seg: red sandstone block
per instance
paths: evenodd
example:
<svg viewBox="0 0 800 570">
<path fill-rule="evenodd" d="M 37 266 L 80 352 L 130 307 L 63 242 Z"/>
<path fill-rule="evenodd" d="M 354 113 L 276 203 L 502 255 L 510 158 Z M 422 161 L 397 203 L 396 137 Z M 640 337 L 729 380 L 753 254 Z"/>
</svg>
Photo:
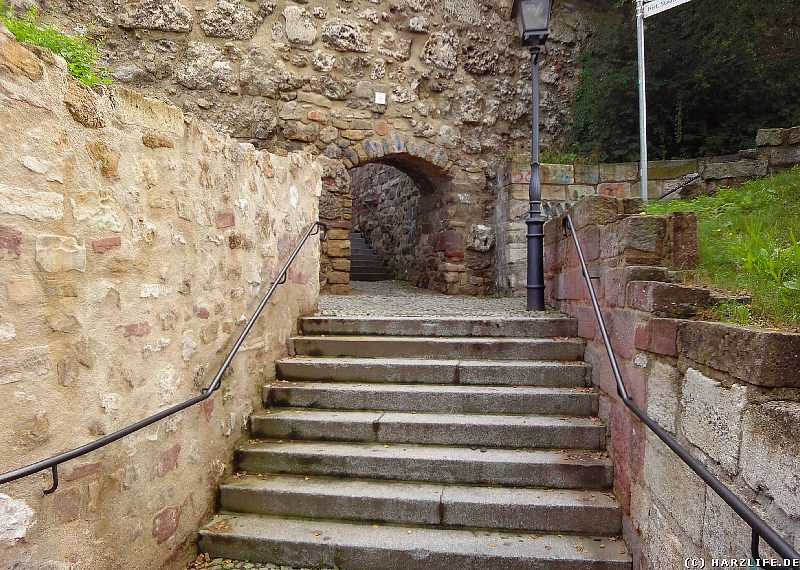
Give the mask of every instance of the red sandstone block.
<svg viewBox="0 0 800 570">
<path fill-rule="evenodd" d="M 288 271 L 288 278 L 291 282 L 299 284 L 307 284 L 311 282 L 312 277 L 310 273 L 302 270 L 298 270 L 291 268 Z M 345 275 L 350 275 L 346 273 Z"/>
<path fill-rule="evenodd" d="M 163 476 L 169 472 L 176 468 L 181 448 L 180 443 L 177 443 L 172 446 L 161 453 L 160 458 L 160 463 L 158 471 L 158 476 Z"/>
<path fill-rule="evenodd" d="M 672 229 L 672 260 L 675 267 L 683 269 L 692 269 L 696 267 L 698 259 L 697 218 L 695 212 L 676 212 L 671 215 Z"/>
<path fill-rule="evenodd" d="M 64 481 L 73 481 L 101 472 L 102 464 L 98 462 L 95 462 L 72 467 L 70 471 L 63 476 Z"/>
<path fill-rule="evenodd" d="M 201 319 L 208 319 L 210 315 L 210 312 L 208 308 L 200 306 L 196 306 L 192 309 L 194 314 Z"/>
<path fill-rule="evenodd" d="M 139 323 L 132 323 L 125 325 L 124 330 L 124 337 L 127 338 L 134 336 L 137 337 L 143 337 L 149 334 L 151 330 L 150 324 L 147 322 L 141 322 Z"/>
<path fill-rule="evenodd" d="M 637 349 L 658 354 L 677 357 L 677 337 L 679 324 L 683 321 L 677 319 L 657 318 L 653 318 L 644 321 L 640 321 L 637 327 L 635 338 L 635 344 Z"/>
<path fill-rule="evenodd" d="M 348 220 L 338 220 L 328 224 L 330 228 L 342 229 L 351 230 L 352 226 L 352 222 Z"/>
<path fill-rule="evenodd" d="M 441 252 L 439 251 L 462 250 L 463 248 L 463 234 L 455 230 L 445 230 L 435 235 L 434 242 L 434 251 Z"/>
<path fill-rule="evenodd" d="M 68 522 L 76 520 L 79 516 L 80 512 L 80 496 L 76 489 L 71 489 L 57 493 L 54 500 L 54 509 L 57 521 L 62 524 Z"/>
<path fill-rule="evenodd" d="M 627 309 L 620 308 L 611 310 L 611 319 L 608 323 L 609 335 L 612 345 L 618 357 L 625 359 L 632 359 L 636 354 L 635 336 L 637 325 L 637 316 L 634 311 Z"/>
<path fill-rule="evenodd" d="M 156 538 L 158 545 L 164 542 L 174 535 L 179 525 L 182 509 L 179 505 L 176 507 L 168 507 L 159 512 L 153 519 L 152 530 L 152 536 Z"/>
<path fill-rule="evenodd" d="M 96 253 L 104 253 L 115 247 L 119 247 L 121 244 L 121 238 L 118 236 L 113 236 L 111 237 L 103 238 L 91 241 L 92 250 Z"/>
<path fill-rule="evenodd" d="M 630 183 L 600 183 L 597 188 L 597 195 L 619 198 L 630 197 Z"/>
<path fill-rule="evenodd" d="M 233 212 L 218 212 L 215 217 L 215 224 L 218 229 L 221 229 L 235 226 L 235 216 Z"/>
<path fill-rule="evenodd" d="M 449 261 L 453 261 L 458 260 L 463 261 L 465 257 L 465 254 L 463 250 L 445 250 L 443 256 Z"/>
<path fill-rule="evenodd" d="M 202 402 L 201 407 L 205 416 L 206 422 L 210 421 L 214 408 L 214 399 L 213 397 Z"/>
<path fill-rule="evenodd" d="M 575 204 L 572 208 L 571 216 L 576 230 L 592 225 L 604 225 L 612 222 L 619 217 L 619 206 L 615 198 L 600 196 L 588 196 Z"/>
<path fill-rule="evenodd" d="M 0 224 L 0 259 L 4 259 L 7 260 L 20 258 L 22 246 L 22 232 L 19 231 L 12 227 Z"/>
<path fill-rule="evenodd" d="M 684 317 L 693 315 L 697 310 L 710 304 L 711 300 L 710 292 L 705 289 L 675 284 L 650 281 L 635 281 L 628 284 L 627 293 L 627 305 L 632 308 L 652 313 L 659 316 L 674 317 Z"/>
<path fill-rule="evenodd" d="M 379 121 L 374 128 L 375 134 L 378 136 L 384 136 L 388 134 L 390 129 L 388 124 L 383 121 Z"/>
</svg>

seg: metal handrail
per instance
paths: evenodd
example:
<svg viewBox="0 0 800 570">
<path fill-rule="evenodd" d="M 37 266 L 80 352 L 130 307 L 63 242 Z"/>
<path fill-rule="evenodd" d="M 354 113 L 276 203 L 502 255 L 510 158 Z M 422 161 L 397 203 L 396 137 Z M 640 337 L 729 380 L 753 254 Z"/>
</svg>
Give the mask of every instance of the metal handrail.
<svg viewBox="0 0 800 570">
<path fill-rule="evenodd" d="M 305 244 L 311 236 L 319 234 L 322 241 L 327 239 L 327 226 L 317 220 L 309 226 L 301 239 L 266 292 L 211 382 L 199 395 L 161 411 L 115 432 L 73 449 L 15 470 L 0 474 L 0 485 L 29 476 L 49 468 L 52 472 L 53 485 L 43 493 L 51 495 L 57 488 L 59 483 L 58 472 L 59 465 L 107 445 L 207 399 L 220 387 L 222 378 L 244 341 L 278 286 L 286 281 L 289 268 Z"/>
<path fill-rule="evenodd" d="M 608 356 L 617 387 L 617 392 L 624 404 L 719 496 L 752 530 L 751 552 L 753 560 L 760 561 L 759 550 L 759 538 L 763 538 L 783 560 L 800 561 L 800 554 L 770 526 L 753 511 L 686 449 L 679 444 L 675 439 L 654 420 L 643 411 L 631 400 L 622 377 L 615 353 L 610 341 L 607 329 L 582 249 L 570 215 L 566 214 L 563 223 L 563 235 L 568 236 L 570 231 L 577 251 L 584 279 L 588 287 L 594 311 Z M 788 567 L 782 563 L 773 567 Z"/>
</svg>

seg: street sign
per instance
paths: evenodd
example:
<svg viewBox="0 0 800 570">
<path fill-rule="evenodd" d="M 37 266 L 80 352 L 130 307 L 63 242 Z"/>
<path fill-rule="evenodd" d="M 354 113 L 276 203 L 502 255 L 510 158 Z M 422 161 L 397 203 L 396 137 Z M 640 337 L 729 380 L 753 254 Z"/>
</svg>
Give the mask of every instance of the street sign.
<svg viewBox="0 0 800 570">
<path fill-rule="evenodd" d="M 688 2 L 692 0 L 652 0 L 645 3 L 643 15 L 646 18 L 665 11 Z"/>
</svg>

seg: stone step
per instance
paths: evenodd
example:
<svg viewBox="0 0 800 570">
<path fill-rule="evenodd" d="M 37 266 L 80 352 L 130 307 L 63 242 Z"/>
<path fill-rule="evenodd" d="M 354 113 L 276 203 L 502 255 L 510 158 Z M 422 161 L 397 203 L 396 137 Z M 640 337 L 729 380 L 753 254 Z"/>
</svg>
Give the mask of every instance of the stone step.
<svg viewBox="0 0 800 570">
<path fill-rule="evenodd" d="M 611 537 L 584 537 L 565 535 L 538 535 L 420 527 L 387 526 L 348 522 L 284 518 L 259 515 L 237 515 L 224 513 L 214 517 L 201 532 L 200 548 L 214 557 L 247 559 L 254 562 L 266 562 L 304 568 L 339 567 L 349 570 L 453 570 L 485 568 L 495 570 L 631 570 L 631 558 L 622 540 Z"/>
<path fill-rule="evenodd" d="M 309 382 L 279 382 L 265 387 L 263 397 L 265 406 L 285 406 L 327 409 L 378 409 L 382 410 L 453 413 L 478 413 L 489 410 L 502 414 L 524 414 L 586 416 L 597 415 L 599 395 L 592 388 L 572 388 L 436 385 L 400 384 L 368 384 Z"/>
<path fill-rule="evenodd" d="M 471 359 L 490 358 L 498 360 L 561 360 L 574 361 L 582 358 L 584 349 L 584 341 L 576 338 L 550 339 L 526 338 L 459 337 L 437 338 L 428 337 L 368 336 L 304 336 L 291 338 L 291 348 L 297 355 L 347 357 L 384 358 L 390 357 L 399 358 L 405 357 L 428 358 L 458 358 Z"/>
<path fill-rule="evenodd" d="M 461 527 L 474 527 L 476 523 L 493 529 L 613 535 L 622 533 L 621 510 L 612 494 L 607 492 L 524 488 L 500 488 L 373 480 L 343 479 L 267 474 L 259 476 L 248 475 L 229 479 L 220 489 L 220 509 L 230 512 L 367 521 L 383 523 Z"/>
<path fill-rule="evenodd" d="M 329 441 L 394 443 L 495 447 L 535 447 L 539 449 L 561 449 L 565 448 L 600 449 L 605 445 L 605 427 L 598 418 L 584 418 L 520 415 L 474 414 L 452 414 L 364 411 L 332 411 L 297 409 L 279 409 L 274 411 L 255 413 L 251 416 L 251 433 L 256 438 Z"/>
<path fill-rule="evenodd" d="M 584 362 L 538 361 L 523 360 L 515 361 L 496 361 L 425 359 L 305 357 L 300 356 L 278 360 L 276 364 L 278 377 L 284 380 L 377 383 L 474 385 L 495 386 L 585 387 L 589 384 L 591 367 Z"/>
<path fill-rule="evenodd" d="M 351 262 L 351 272 L 385 271 L 385 267 L 382 261 L 376 261 L 372 262 L 368 261 L 360 261 L 358 262 Z"/>
<path fill-rule="evenodd" d="M 350 274 L 350 281 L 365 281 L 369 282 L 384 281 L 392 280 L 392 276 L 388 274 L 384 273 L 364 274 Z"/>
<path fill-rule="evenodd" d="M 367 253 L 351 253 L 350 259 L 351 263 L 356 262 L 364 262 L 362 261 L 371 262 L 369 261 L 381 262 L 383 261 L 381 257 L 373 253 L 365 254 Z"/>
<path fill-rule="evenodd" d="M 304 334 L 313 335 L 360 335 L 423 336 L 445 337 L 449 336 L 466 337 L 476 336 L 483 337 L 522 337 L 535 338 L 558 337 L 571 337 L 577 335 L 577 319 L 557 316 L 532 318 L 524 317 L 390 317 L 331 317 L 315 316 L 301 319 L 301 327 Z"/>
<path fill-rule="evenodd" d="M 248 472 L 273 473 L 432 482 L 573 489 L 607 489 L 611 483 L 611 462 L 605 452 L 584 450 L 560 450 L 476 448 L 401 444 L 343 443 L 311 441 L 251 441 L 236 449 L 239 469 Z"/>
</svg>

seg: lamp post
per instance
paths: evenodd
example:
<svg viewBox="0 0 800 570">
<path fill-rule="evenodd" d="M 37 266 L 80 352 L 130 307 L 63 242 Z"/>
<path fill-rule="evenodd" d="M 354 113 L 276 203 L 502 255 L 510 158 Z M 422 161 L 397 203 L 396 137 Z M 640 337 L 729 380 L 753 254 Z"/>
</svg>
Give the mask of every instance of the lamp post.
<svg viewBox="0 0 800 570">
<path fill-rule="evenodd" d="M 541 209 L 541 190 L 539 172 L 539 86 L 538 59 L 539 51 L 548 35 L 552 4 L 552 0 L 513 0 L 512 17 L 516 20 L 522 41 L 529 48 L 531 56 L 532 117 L 531 124 L 531 173 L 529 187 L 530 210 L 527 222 L 527 311 L 540 311 L 545 309 L 544 296 L 544 270 L 543 233 L 544 220 Z"/>
</svg>

